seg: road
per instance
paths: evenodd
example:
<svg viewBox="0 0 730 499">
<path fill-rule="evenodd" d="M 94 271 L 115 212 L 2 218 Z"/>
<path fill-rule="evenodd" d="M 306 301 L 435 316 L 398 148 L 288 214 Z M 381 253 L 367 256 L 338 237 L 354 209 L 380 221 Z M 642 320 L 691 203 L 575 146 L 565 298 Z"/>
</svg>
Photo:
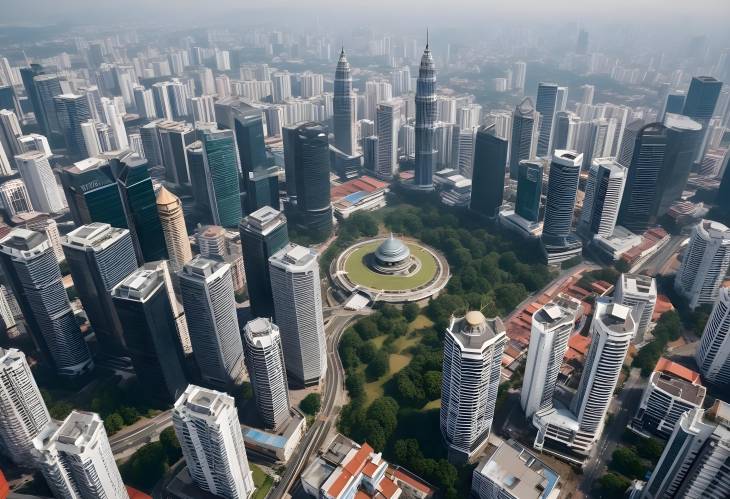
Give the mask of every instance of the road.
<svg viewBox="0 0 730 499">
<path fill-rule="evenodd" d="M 682 243 L 687 239 L 687 235 L 673 235 L 670 239 L 661 249 L 647 259 L 640 267 L 638 271 L 639 272 L 654 276 L 665 273 L 667 265 L 671 261 L 673 256 L 679 249 Z"/>
<path fill-rule="evenodd" d="M 149 442 L 154 438 L 158 437 L 161 432 L 166 428 L 172 425 L 172 410 L 168 410 L 159 414 L 153 418 L 145 422 L 143 426 L 130 431 L 113 435 L 109 439 L 113 454 L 120 454 L 128 450 L 137 448 Z"/>
<path fill-rule="evenodd" d="M 322 408 L 317 418 L 300 443 L 294 455 L 290 458 L 285 471 L 276 487 L 272 490 L 268 497 L 270 499 L 281 499 L 289 492 L 312 455 L 324 444 L 328 434 L 337 417 L 337 401 L 344 390 L 345 374 L 337 350 L 341 336 L 352 321 L 358 318 L 363 312 L 346 315 L 334 315 L 327 326 L 327 347 L 328 367 L 324 382 L 324 391 L 322 397 Z"/>
<path fill-rule="evenodd" d="M 630 420 L 634 415 L 641 399 L 644 380 L 640 379 L 640 368 L 632 368 L 628 377 L 620 393 L 611 403 L 613 419 L 606 427 L 599 442 L 593 447 L 591 454 L 583 471 L 583 475 L 578 489 L 588 496 L 595 485 L 595 481 L 602 476 L 604 469 L 627 427 Z"/>
</svg>

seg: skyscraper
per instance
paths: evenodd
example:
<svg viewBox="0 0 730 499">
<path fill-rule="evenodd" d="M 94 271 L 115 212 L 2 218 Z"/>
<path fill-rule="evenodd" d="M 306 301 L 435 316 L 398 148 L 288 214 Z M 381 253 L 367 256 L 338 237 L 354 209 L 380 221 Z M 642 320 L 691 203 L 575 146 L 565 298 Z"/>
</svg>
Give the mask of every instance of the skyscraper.
<svg viewBox="0 0 730 499">
<path fill-rule="evenodd" d="M 190 476 L 197 486 L 214 495 L 230 499 L 246 499 L 254 492 L 254 484 L 252 474 L 249 467 L 242 434 L 234 399 L 226 394 L 193 385 L 189 385 L 185 391 L 176 402 L 173 411 L 173 423 L 187 466 Z"/>
<path fill-rule="evenodd" d="M 521 94 L 524 92 L 526 79 L 526 63 L 522 61 L 519 61 L 514 64 L 514 73 L 513 84 L 514 90 Z"/>
<path fill-rule="evenodd" d="M 626 178 L 626 169 L 612 159 L 599 158 L 593 160 L 589 173 L 588 181 L 586 185 L 582 212 L 578 225 L 578 232 L 583 234 L 587 238 L 591 238 L 595 235 L 609 237 L 613 234 L 624 189 Z"/>
<path fill-rule="evenodd" d="M 42 74 L 42 69 L 41 72 L 32 77 L 34 92 L 37 98 L 39 105 L 36 107 L 34 102 L 34 110 L 37 120 L 41 127 L 42 134 L 48 137 L 54 146 L 63 144 L 63 139 L 59 140 L 63 133 L 59 120 L 54 100 L 55 97 L 64 93 L 58 75 L 54 74 Z"/>
<path fill-rule="evenodd" d="M 183 265 L 192 259 L 192 253 L 189 240 L 184 217 L 182 204 L 179 198 L 173 194 L 163 186 L 159 190 L 156 195 L 156 202 L 165 243 L 169 257 L 171 267 L 171 271 L 176 273 L 182 269 Z"/>
<path fill-rule="evenodd" d="M 0 445 L 14 462 L 20 465 L 26 464 L 30 460 L 33 441 L 52 420 L 23 352 L 16 349 L 4 349 L 0 347 Z"/>
<path fill-rule="evenodd" d="M 471 210 L 488 217 L 495 217 L 503 201 L 503 195 L 508 146 L 508 141 L 496 135 L 495 125 L 482 126 L 477 130 L 474 151 L 474 156 L 472 176 L 472 192 L 469 206 Z"/>
<path fill-rule="evenodd" d="M 21 152 L 17 139 L 22 135 L 22 130 L 16 113 L 9 109 L 0 109 L 0 147 L 2 147 L 7 157 L 9 158 Z"/>
<path fill-rule="evenodd" d="M 335 147 L 347 155 L 354 155 L 356 146 L 355 129 L 356 112 L 355 114 L 356 103 L 356 99 L 352 89 L 352 79 L 350 66 L 345 55 L 344 46 L 340 54 L 335 74 L 334 85 L 334 99 L 333 103 L 334 115 L 334 127 Z"/>
<path fill-rule="evenodd" d="M 515 109 L 513 116 L 511 137 L 510 144 L 510 160 L 509 164 L 510 172 L 510 178 L 517 179 L 520 161 L 534 159 L 537 149 L 537 140 L 541 117 L 536 111 L 530 98 L 525 98 L 521 102 Z"/>
<path fill-rule="evenodd" d="M 427 39 L 426 46 L 421 59 L 417 81 L 415 101 L 416 112 L 415 129 L 415 168 L 414 187 L 429 190 L 433 188 L 433 176 L 436 162 L 435 123 L 437 119 L 436 74 L 434 62 Z"/>
<path fill-rule="evenodd" d="M 189 123 L 159 120 L 144 126 L 140 130 L 143 135 L 143 141 L 147 138 L 145 142 L 145 151 L 147 159 L 165 167 L 165 177 L 168 181 L 178 185 L 191 183 L 190 177 L 191 173 L 185 148 L 196 141 L 196 131 Z M 159 146 L 159 159 L 156 153 Z"/>
<path fill-rule="evenodd" d="M 528 421 L 538 411 L 552 408 L 554 391 L 563 358 L 568 346 L 568 342 L 575 326 L 576 317 L 581 307 L 580 301 L 567 295 L 562 294 L 533 314 L 529 347 L 521 393 L 521 404 Z"/>
<path fill-rule="evenodd" d="M 327 129 L 324 125 L 310 122 L 299 125 L 296 132 L 294 149 L 296 190 L 297 200 L 297 213 L 301 220 L 301 224 L 309 230 L 328 235 L 332 229 L 332 212 L 329 176 L 330 168 Z"/>
<path fill-rule="evenodd" d="M 0 261 L 4 273 L 19 304 L 29 331 L 46 362 L 50 363 L 59 375 L 68 377 L 84 374 L 93 368 L 93 361 L 78 325 L 63 285 L 59 266 L 50 243 L 45 236 L 37 232 L 16 228 L 0 241 Z"/>
<path fill-rule="evenodd" d="M 726 166 L 725 171 L 723 176 L 721 182 L 716 201 L 720 209 L 725 213 L 730 213 L 730 167 Z"/>
<path fill-rule="evenodd" d="M 241 171 L 244 178 L 248 178 L 249 173 L 255 173 L 266 169 L 267 165 L 262 114 L 260 109 L 254 108 L 245 108 L 241 102 L 232 110 L 233 118 L 233 122 L 238 152 L 240 159 Z"/>
<path fill-rule="evenodd" d="M 541 116 L 536 154 L 540 157 L 547 156 L 552 152 L 551 147 L 552 140 L 553 122 L 556 110 L 558 86 L 552 83 L 548 83 L 540 82 L 538 88 L 535 109 Z"/>
<path fill-rule="evenodd" d="M 35 151 L 21 154 L 15 157 L 16 164 L 23 180 L 28 188 L 28 192 L 33 206 L 36 210 L 48 213 L 57 213 L 62 211 L 65 207 L 53 172 L 48 161 L 46 154 L 42 152 Z"/>
<path fill-rule="evenodd" d="M 707 411 L 712 418 L 703 418 L 705 411 L 698 407 L 682 414 L 660 458 L 643 490 L 641 499 L 727 497 L 730 493 L 730 474 L 726 465 L 730 457 L 730 423 L 725 415 L 730 409 L 725 402 L 718 400 L 715 405 Z"/>
<path fill-rule="evenodd" d="M 730 385 L 730 336 L 728 332 L 730 328 L 730 288 L 722 288 L 704 329 L 699 347 L 696 353 L 696 361 L 704 378 L 715 385 L 726 386 Z"/>
<path fill-rule="evenodd" d="M 199 147 L 203 169 L 201 176 L 194 175 L 191 167 L 191 183 L 202 183 L 206 188 L 211 220 L 214 224 L 229 227 L 237 226 L 242 216 L 241 200 L 239 184 L 239 174 L 240 166 L 234 133 L 230 130 L 220 130 L 213 128 L 199 129 L 199 141 L 192 144 L 189 148 Z"/>
<path fill-rule="evenodd" d="M 128 493 L 116 464 L 107 436 L 102 419 L 95 413 L 73 410 L 56 430 L 54 425 L 36 443 L 37 461 L 46 480 L 56 496 L 71 499 L 79 499 L 95 497 L 113 499 L 129 499 Z"/>
<path fill-rule="evenodd" d="M 641 343 L 645 334 L 652 320 L 657 298 L 656 282 L 653 277 L 637 274 L 629 274 L 623 273 L 617 281 L 614 291 L 614 302 L 631 308 L 637 327 L 636 335 L 633 341 L 635 343 Z"/>
<path fill-rule="evenodd" d="M 694 309 L 701 304 L 712 304 L 717 300 L 720 286 L 730 266 L 730 229 L 721 223 L 709 220 L 702 220 L 694 229 L 679 269 L 676 274 L 674 288 L 688 300 L 690 308 Z"/>
<path fill-rule="evenodd" d="M 386 102 L 382 102 L 377 105 L 376 118 L 376 129 L 378 150 L 377 155 L 377 164 L 375 173 L 378 178 L 385 179 L 390 179 L 398 172 L 398 136 L 400 124 L 400 105 L 399 101 L 393 100 Z"/>
<path fill-rule="evenodd" d="M 136 373 L 142 387 L 163 400 L 176 400 L 183 392 L 187 386 L 185 355 L 177 330 L 171 298 L 166 286 L 164 271 L 153 263 L 134 271 L 112 289 L 111 294 L 115 310 L 122 326 L 126 345 Z"/>
<path fill-rule="evenodd" d="M 692 78 L 682 111 L 682 114 L 699 123 L 702 128 L 701 137 L 693 159 L 700 161 L 706 147 L 707 135 L 709 122 L 714 113 L 723 84 L 722 82 L 711 76 L 696 76 Z"/>
<path fill-rule="evenodd" d="M 326 344 L 319 273 L 318 254 L 313 250 L 290 243 L 269 258 L 271 286 L 273 291 L 276 321 L 280 329 L 285 362 L 288 378 L 291 383 L 307 386 L 317 385 L 324 376 L 327 368 Z"/>
<path fill-rule="evenodd" d="M 236 312 L 236 305 L 229 264 L 198 256 L 184 265 L 183 269 L 178 273 L 183 303 L 188 319 L 188 328 L 195 357 L 204 382 L 217 388 L 228 389 L 237 382 L 244 368 L 244 355 Z"/>
<path fill-rule="evenodd" d="M 548 183 L 548 189 L 545 207 L 545 215 L 542 236 L 543 250 L 549 264 L 557 263 L 571 258 L 580 254 L 582 245 L 573 232 L 572 224 L 582 162 L 582 154 L 578 154 L 573 151 L 555 150 L 551 164 Z"/>
<path fill-rule="evenodd" d="M 274 316 L 274 307 L 268 262 L 269 258 L 289 243 L 286 217 L 280 212 L 270 207 L 263 207 L 241 220 L 239 229 L 240 231 L 246 278 L 252 314 L 256 317 L 270 318 Z"/>
<path fill-rule="evenodd" d="M 578 128 L 580 123 L 580 119 L 575 113 L 567 111 L 560 111 L 556 113 L 554 127 L 552 144 L 551 149 L 551 153 L 557 150 L 574 149 L 577 145 Z"/>
<path fill-rule="evenodd" d="M 488 319 L 480 312 L 471 310 L 462 318 L 452 317 L 444 342 L 441 408 L 440 413 L 440 429 L 449 449 L 449 460 L 466 461 L 478 455 L 487 442 L 493 421 L 501 368 L 501 360 L 507 339 L 504 325 L 499 317 Z"/>
<path fill-rule="evenodd" d="M 35 210 L 31 202 L 29 193 L 22 179 L 11 179 L 0 185 L 0 200 L 5 211 L 8 217 L 12 217 L 19 213 L 26 213 Z"/>
<path fill-rule="evenodd" d="M 544 164 L 540 161 L 530 161 L 524 160 L 520 162 L 518 170 L 518 182 L 515 207 L 515 213 L 526 220 L 537 223 L 539 220 L 543 178 Z"/>
<path fill-rule="evenodd" d="M 567 447 L 580 455 L 588 455 L 593 445 L 600 437 L 603 430 L 608 407 L 612 398 L 626 354 L 637 329 L 629 307 L 613 303 L 603 297 L 596 300 L 591 329 L 591 344 L 587 355 L 583 374 L 577 391 L 573 397 L 570 409 L 562 407 L 555 407 L 536 413 L 533 422 L 538 431 L 534 444 L 535 449 L 542 450 L 545 446 L 561 448 Z"/>
<path fill-rule="evenodd" d="M 88 157 L 88 154 L 81 130 L 81 124 L 92 118 L 88 98 L 84 95 L 68 93 L 54 96 L 55 108 L 60 128 L 64 136 L 69 157 L 76 159 L 82 159 Z"/>
<path fill-rule="evenodd" d="M 645 123 L 642 119 L 632 120 L 625 128 L 623 136 L 617 152 L 616 161 L 618 163 L 626 168 L 630 168 L 635 146 L 637 143 L 637 139 Z"/>
<path fill-rule="evenodd" d="M 77 228 L 62 238 L 62 246 L 70 269 L 74 284 L 98 340 L 106 351 L 119 353 L 124 351 L 125 345 L 121 323 L 112 302 L 110 291 L 122 280 L 137 269 L 137 262 L 129 230 L 111 227 L 110 225 L 96 222 Z"/>
<path fill-rule="evenodd" d="M 245 324 L 244 339 L 247 367 L 250 377 L 258 412 L 267 427 L 276 429 L 288 420 L 290 407 L 281 338 L 278 327 L 265 318 L 257 318 Z"/>
</svg>

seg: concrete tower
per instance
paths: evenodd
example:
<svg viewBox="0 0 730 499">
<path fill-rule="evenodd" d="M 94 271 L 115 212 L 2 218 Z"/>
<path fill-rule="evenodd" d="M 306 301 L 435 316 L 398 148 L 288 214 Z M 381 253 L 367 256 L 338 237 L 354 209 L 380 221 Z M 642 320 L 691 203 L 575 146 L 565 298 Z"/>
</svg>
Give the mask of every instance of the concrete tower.
<svg viewBox="0 0 730 499">
<path fill-rule="evenodd" d="M 192 259 L 192 253 L 185 223 L 182 204 L 179 198 L 173 194 L 163 186 L 157 191 L 156 198 L 157 207 L 168 253 L 172 272 L 177 272 L 181 270 L 184 264 Z"/>
<path fill-rule="evenodd" d="M 689 302 L 689 306 L 693 309 L 702 304 L 711 304 L 715 302 L 718 296 L 720 286 L 730 265 L 730 229 L 721 223 L 709 220 L 702 220 L 693 230 L 691 238 L 679 269 L 676 274 L 674 286 Z"/>
<path fill-rule="evenodd" d="M 352 89 L 352 79 L 350 66 L 345 55 L 344 48 L 342 48 L 339 58 L 335 74 L 334 87 L 334 99 L 333 103 L 334 115 L 334 125 L 335 147 L 347 155 L 352 155 L 355 153 L 356 141 L 355 126 L 356 120 L 356 99 Z"/>
<path fill-rule="evenodd" d="M 697 363 L 704 378 L 712 383 L 725 386 L 730 385 L 730 333 L 730 288 L 721 288 L 718 299 L 706 324 L 696 356 Z"/>
<path fill-rule="evenodd" d="M 436 75 L 434 62 L 427 39 L 426 46 L 421 59 L 418 76 L 415 100 L 416 113 L 415 132 L 415 170 L 414 187 L 429 190 L 433 189 L 433 176 L 436 162 L 435 125 L 437 118 Z"/>
</svg>

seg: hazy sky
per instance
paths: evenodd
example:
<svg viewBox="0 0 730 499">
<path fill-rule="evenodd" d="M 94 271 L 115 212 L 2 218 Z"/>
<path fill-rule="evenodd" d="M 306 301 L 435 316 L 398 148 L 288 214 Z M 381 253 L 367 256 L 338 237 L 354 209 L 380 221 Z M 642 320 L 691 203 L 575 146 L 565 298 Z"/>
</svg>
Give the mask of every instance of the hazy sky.
<svg viewBox="0 0 730 499">
<path fill-rule="evenodd" d="M 522 17 L 526 23 L 562 19 L 590 24 L 605 21 L 624 21 L 630 23 L 643 23 L 655 27 L 657 22 L 688 22 L 694 25 L 705 21 L 708 26 L 728 25 L 730 20 L 730 0 L 296 0 L 28 0 L 0 0 L 0 24 L 21 23 L 35 24 L 55 21 L 85 23 L 106 20 L 111 24 L 125 20 L 153 20 L 162 23 L 198 19 L 220 19 L 222 11 L 227 11 L 229 15 L 240 15 L 243 23 L 260 17 L 268 19 L 275 8 L 281 14 L 306 11 L 314 15 L 352 15 L 356 27 L 358 19 L 372 23 L 374 18 L 392 22 L 394 16 L 404 16 L 397 20 L 406 24 L 409 19 L 433 23 L 446 22 L 455 23 L 459 20 Z M 254 15 L 254 10 L 265 11 Z"/>
</svg>

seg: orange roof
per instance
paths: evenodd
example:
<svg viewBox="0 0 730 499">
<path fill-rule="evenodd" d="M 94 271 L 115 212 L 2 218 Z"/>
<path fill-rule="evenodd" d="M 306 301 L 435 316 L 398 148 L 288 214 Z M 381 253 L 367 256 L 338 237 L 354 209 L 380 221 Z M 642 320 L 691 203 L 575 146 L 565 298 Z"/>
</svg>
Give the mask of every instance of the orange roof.
<svg viewBox="0 0 730 499">
<path fill-rule="evenodd" d="M 586 337 L 579 334 L 576 334 L 570 338 L 568 344 L 569 348 L 573 349 L 582 354 L 586 354 L 591 341 L 590 337 Z"/>
<path fill-rule="evenodd" d="M 2 472 L 2 470 L 0 470 L 0 498 L 3 499 L 7 498 L 7 497 L 9 493 L 9 485 Z"/>
<path fill-rule="evenodd" d="M 372 461 L 368 461 L 365 465 L 363 469 L 363 473 L 367 476 L 371 478 L 374 477 L 375 474 L 378 468 L 378 466 L 374 463 Z"/>
<path fill-rule="evenodd" d="M 361 490 L 358 490 L 355 495 L 355 499 L 371 499 L 371 496 L 369 495 L 365 492 Z"/>
<path fill-rule="evenodd" d="M 374 450 L 365 442 L 360 449 L 355 454 L 344 466 L 340 474 L 327 492 L 330 495 L 337 498 L 339 495 L 350 481 L 352 477 L 356 476 L 363 468 L 368 457 Z"/>
<path fill-rule="evenodd" d="M 394 477 L 399 481 L 404 482 L 413 488 L 427 494 L 431 493 L 432 489 L 422 482 L 417 480 L 411 476 L 405 473 L 400 469 L 396 469 L 394 473 Z"/>
<path fill-rule="evenodd" d="M 671 374 L 694 384 L 698 384 L 700 380 L 700 374 L 679 364 L 675 363 L 664 357 L 661 357 L 657 363 L 655 370 Z"/>
<path fill-rule="evenodd" d="M 152 499 L 152 497 L 132 487 L 127 485 L 126 488 L 128 494 L 130 498 L 131 499 Z"/>
<path fill-rule="evenodd" d="M 361 191 L 370 193 L 380 189 L 384 189 L 388 184 L 379 180 L 366 176 L 362 176 L 362 177 L 347 181 L 339 185 L 333 186 L 331 189 L 331 197 L 334 199 L 338 199 L 350 194 Z"/>
<path fill-rule="evenodd" d="M 386 477 L 385 477 L 379 482 L 378 489 L 386 498 L 390 498 L 395 496 L 399 489 L 393 481 Z"/>
</svg>

